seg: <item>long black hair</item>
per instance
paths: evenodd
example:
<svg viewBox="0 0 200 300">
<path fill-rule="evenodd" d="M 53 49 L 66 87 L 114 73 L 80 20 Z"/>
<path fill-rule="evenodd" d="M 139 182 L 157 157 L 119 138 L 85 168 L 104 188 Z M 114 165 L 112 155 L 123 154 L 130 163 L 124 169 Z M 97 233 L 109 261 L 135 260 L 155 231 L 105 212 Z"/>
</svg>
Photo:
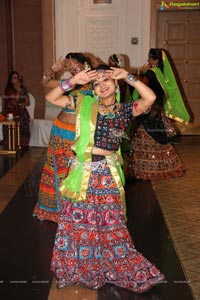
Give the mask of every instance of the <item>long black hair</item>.
<svg viewBox="0 0 200 300">
<path fill-rule="evenodd" d="M 86 56 L 82 53 L 71 52 L 69 53 L 64 57 L 67 59 L 73 59 L 77 61 L 79 63 L 83 65 L 84 65 L 84 64 L 86 61 L 89 66 L 93 65 L 91 63 L 91 62 L 90 58 Z"/>
<path fill-rule="evenodd" d="M 103 70 L 107 71 L 105 70 L 111 70 L 110 66 L 109 66 L 105 64 L 101 64 L 92 69 L 98 71 Z"/>
<path fill-rule="evenodd" d="M 9 73 L 5 89 L 12 88 L 14 88 L 12 81 L 12 78 L 15 73 L 21 82 L 22 84 L 23 77 L 16 71 L 14 70 Z"/>
<path fill-rule="evenodd" d="M 163 73 L 163 64 L 162 53 L 162 49 L 158 48 L 151 48 L 149 51 L 149 58 L 151 58 L 155 60 L 156 58 L 158 61 L 158 68 L 160 68 Z"/>
</svg>

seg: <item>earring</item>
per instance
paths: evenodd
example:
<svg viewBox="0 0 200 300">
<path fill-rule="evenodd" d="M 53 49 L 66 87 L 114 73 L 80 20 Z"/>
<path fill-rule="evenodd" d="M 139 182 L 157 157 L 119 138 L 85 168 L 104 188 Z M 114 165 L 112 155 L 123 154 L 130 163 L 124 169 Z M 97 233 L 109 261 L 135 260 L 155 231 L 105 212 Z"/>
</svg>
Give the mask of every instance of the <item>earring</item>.
<svg viewBox="0 0 200 300">
<path fill-rule="evenodd" d="M 94 95 L 95 98 L 98 102 L 99 100 L 99 96 L 95 94 Z"/>
<path fill-rule="evenodd" d="M 120 93 L 120 91 L 119 86 L 116 86 L 115 93 L 116 94 Z"/>
</svg>

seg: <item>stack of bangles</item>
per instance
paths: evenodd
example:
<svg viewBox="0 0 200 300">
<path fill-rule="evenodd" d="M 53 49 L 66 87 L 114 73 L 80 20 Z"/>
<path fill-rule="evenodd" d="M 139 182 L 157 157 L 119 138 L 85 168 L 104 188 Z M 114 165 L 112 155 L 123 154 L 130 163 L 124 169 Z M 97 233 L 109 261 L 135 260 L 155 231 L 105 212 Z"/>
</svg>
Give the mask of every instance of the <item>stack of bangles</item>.
<svg viewBox="0 0 200 300">
<path fill-rule="evenodd" d="M 71 78 L 67 79 L 64 79 L 60 80 L 60 85 L 61 89 L 65 92 L 72 90 L 74 87 L 75 86 L 71 84 L 70 80 Z"/>
</svg>

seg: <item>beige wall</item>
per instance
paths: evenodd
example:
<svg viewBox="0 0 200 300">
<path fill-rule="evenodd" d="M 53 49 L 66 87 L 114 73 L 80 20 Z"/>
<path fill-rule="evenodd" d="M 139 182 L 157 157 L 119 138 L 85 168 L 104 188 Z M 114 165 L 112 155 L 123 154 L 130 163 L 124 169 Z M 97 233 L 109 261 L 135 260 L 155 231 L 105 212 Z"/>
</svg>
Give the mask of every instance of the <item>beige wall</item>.
<svg viewBox="0 0 200 300">
<path fill-rule="evenodd" d="M 119 3 L 121 10 L 124 15 L 125 24 L 122 25 L 125 26 L 125 34 L 121 34 L 117 49 L 115 49 L 115 53 L 123 53 L 129 56 L 132 68 L 137 68 L 146 61 L 148 52 L 150 45 L 150 24 L 151 4 L 151 0 L 112 0 L 113 9 L 110 10 L 110 15 L 114 15 L 115 4 Z M 108 11 L 109 7 L 105 8 L 97 14 L 92 5 L 93 0 L 55 0 L 55 4 L 56 44 L 56 57 L 64 56 L 67 53 L 71 51 L 86 51 L 85 47 L 80 36 L 80 32 L 85 24 L 81 21 L 84 20 L 82 17 L 85 8 L 86 17 L 89 16 L 96 15 L 104 17 L 109 15 Z M 131 45 L 131 37 L 138 37 L 138 45 Z M 98 56 L 98 50 L 94 49 L 94 53 Z M 103 39 L 102 40 L 102 47 L 105 47 Z M 113 53 L 108 52 L 107 56 Z"/>
</svg>

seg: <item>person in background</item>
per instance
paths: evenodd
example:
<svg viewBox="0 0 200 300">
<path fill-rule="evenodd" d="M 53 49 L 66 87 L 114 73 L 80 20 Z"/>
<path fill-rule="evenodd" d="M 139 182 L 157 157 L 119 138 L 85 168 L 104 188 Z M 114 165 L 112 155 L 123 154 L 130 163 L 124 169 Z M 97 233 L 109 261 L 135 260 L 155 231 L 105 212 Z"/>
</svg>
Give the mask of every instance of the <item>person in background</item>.
<svg viewBox="0 0 200 300">
<path fill-rule="evenodd" d="M 112 68 L 106 65 L 101 65 L 91 71 L 86 70 L 77 74 L 49 92 L 46 96 L 46 100 L 55 105 L 76 109 L 76 138 L 72 147 L 74 154 L 70 161 L 70 169 L 67 178 L 62 182 L 60 189 L 62 196 L 62 207 L 55 240 L 51 264 L 51 268 L 57 279 L 58 288 L 71 285 L 82 285 L 96 290 L 108 282 L 134 292 L 141 293 L 146 291 L 153 286 L 163 282 L 164 276 L 154 265 L 135 249 L 126 225 L 124 185 L 124 175 L 121 167 L 120 142 L 123 137 L 125 129 L 132 120 L 147 110 L 153 104 L 156 96 L 150 88 L 124 69 Z M 120 103 L 116 80 L 123 79 L 137 90 L 141 96 L 137 103 L 132 101 Z M 94 96 L 66 96 L 65 92 L 73 89 L 75 85 L 86 84 L 90 81 L 93 89 Z"/>
<path fill-rule="evenodd" d="M 75 137 L 75 111 L 65 106 L 61 111 L 53 123 L 47 153 L 47 158 L 43 170 L 39 187 L 38 200 L 34 208 L 33 215 L 37 217 L 38 219 L 51 221 L 57 223 L 59 218 L 61 206 L 61 195 L 59 190 L 59 186 L 68 173 L 68 161 L 72 154 L 71 146 Z M 45 71 L 42 79 L 42 83 L 45 87 L 52 88 L 60 85 L 60 80 L 54 80 L 53 77 L 55 72 L 67 72 L 72 75 L 75 75 L 84 69 L 92 66 L 90 58 L 82 53 L 75 53 L 68 53 L 64 59 L 60 58 L 50 67 Z M 71 91 L 71 94 L 75 95 L 79 94 L 88 95 L 92 95 L 91 87 L 87 84 L 78 86 Z M 92 56 L 93 64 L 95 61 L 95 56 Z"/>
<path fill-rule="evenodd" d="M 127 160 L 126 168 L 125 172 L 127 177 L 131 178 L 146 179 L 164 179 L 182 176 L 185 172 L 185 167 L 174 147 L 173 144 L 177 142 L 177 135 L 170 119 L 185 123 L 189 122 L 189 115 L 186 108 L 178 86 L 170 63 L 166 51 L 158 48 L 152 48 L 149 52 L 148 64 L 142 67 L 140 71 L 139 78 L 153 90 L 156 95 L 156 100 L 149 111 L 137 118 L 131 136 L 131 140 L 132 150 Z M 132 98 L 137 99 L 139 95 L 135 90 Z"/>
<path fill-rule="evenodd" d="M 123 101 L 130 100 L 132 96 L 133 91 L 133 87 L 129 85 L 123 80 L 118 80 L 119 87 L 120 91 L 120 97 L 122 100 Z M 121 54 L 113 54 L 109 56 L 108 63 L 110 67 L 125 68 L 125 60 L 123 55 Z"/>
<path fill-rule="evenodd" d="M 14 118 L 19 118 L 20 122 L 20 146 L 25 147 L 29 146 L 30 136 L 30 117 L 26 107 L 30 105 L 30 101 L 27 88 L 23 84 L 23 77 L 16 71 L 12 71 L 9 75 L 4 92 L 2 104 L 2 111 L 5 116 L 9 116 L 7 115 L 12 113 Z M 3 124 L 3 138 L 2 145 L 8 145 L 8 126 Z"/>
<path fill-rule="evenodd" d="M 128 69 L 128 66 L 130 69 L 130 64 L 127 63 L 129 60 L 125 55 L 119 54 L 113 54 L 109 56 L 108 63 L 110 67 L 124 68 Z M 122 79 L 123 80 L 118 80 L 118 82 L 120 93 L 120 97 L 121 101 L 125 101 L 123 102 L 129 101 L 132 99 L 132 95 L 133 93 L 134 87 L 130 85 L 125 81 Z M 130 139 L 124 139 L 122 140 L 121 149 L 124 160 L 124 163 L 123 168 L 126 168 L 126 163 L 127 161 L 126 157 L 130 152 L 131 151 L 130 144 Z M 129 137 L 131 130 L 133 126 L 133 122 L 132 121 L 126 129 L 127 138 L 128 137 Z M 126 65 L 125 62 L 125 60 L 126 61 Z"/>
</svg>

